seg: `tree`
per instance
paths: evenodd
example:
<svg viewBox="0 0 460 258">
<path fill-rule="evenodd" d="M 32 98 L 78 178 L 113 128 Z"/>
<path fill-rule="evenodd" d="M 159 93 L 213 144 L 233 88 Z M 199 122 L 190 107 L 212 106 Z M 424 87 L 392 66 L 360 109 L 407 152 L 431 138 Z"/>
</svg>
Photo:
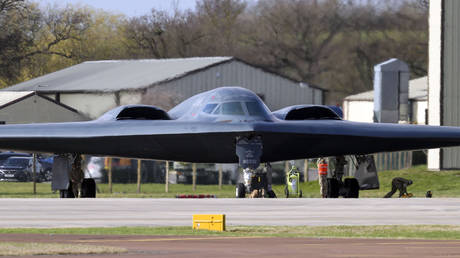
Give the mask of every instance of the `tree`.
<svg viewBox="0 0 460 258">
<path fill-rule="evenodd" d="M 5 6 L 7 7 L 0 12 L 0 21 L 1 25 L 0 38 L 0 55 L 1 59 L 0 64 L 1 70 L 0 74 L 2 86 L 34 77 L 42 74 L 43 65 L 36 65 L 39 60 L 44 61 L 40 58 L 42 55 L 49 56 L 55 55 L 69 59 L 73 59 L 74 55 L 72 50 L 61 48 L 62 43 L 71 40 L 80 40 L 80 36 L 88 27 L 88 22 L 89 18 L 88 14 L 81 10 L 75 10 L 70 6 L 63 8 L 49 8 L 45 11 L 38 9 L 35 5 L 22 1 L 6 1 L 7 3 L 0 3 L 0 7 Z M 39 67 L 38 72 L 34 68 Z"/>
</svg>

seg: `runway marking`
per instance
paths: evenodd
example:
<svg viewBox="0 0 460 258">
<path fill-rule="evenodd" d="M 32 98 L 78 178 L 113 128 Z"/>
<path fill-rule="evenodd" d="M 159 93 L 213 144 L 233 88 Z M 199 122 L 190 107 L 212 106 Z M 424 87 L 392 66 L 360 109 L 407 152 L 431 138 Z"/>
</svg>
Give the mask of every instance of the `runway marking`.
<svg viewBox="0 0 460 258">
<path fill-rule="evenodd" d="M 269 237 L 265 237 L 256 236 L 252 237 L 209 237 L 187 238 L 156 238 L 134 239 L 97 239 L 79 240 L 75 240 L 71 242 L 77 242 L 81 243 L 88 242 L 92 242 L 96 243 L 101 242 L 151 242 L 172 241 L 179 241 L 183 240 L 187 241 L 198 240 L 217 240 L 230 239 L 228 240 L 235 239 L 254 239 L 271 238 Z"/>
</svg>

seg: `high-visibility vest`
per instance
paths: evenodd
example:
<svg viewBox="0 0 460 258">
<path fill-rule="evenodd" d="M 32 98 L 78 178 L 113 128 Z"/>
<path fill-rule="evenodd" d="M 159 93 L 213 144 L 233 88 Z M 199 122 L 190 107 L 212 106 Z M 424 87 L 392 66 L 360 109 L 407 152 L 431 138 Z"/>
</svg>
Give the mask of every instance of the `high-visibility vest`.
<svg viewBox="0 0 460 258">
<path fill-rule="evenodd" d="M 325 163 L 320 163 L 318 166 L 318 174 L 321 175 L 327 175 L 328 167 L 329 166 Z"/>
</svg>

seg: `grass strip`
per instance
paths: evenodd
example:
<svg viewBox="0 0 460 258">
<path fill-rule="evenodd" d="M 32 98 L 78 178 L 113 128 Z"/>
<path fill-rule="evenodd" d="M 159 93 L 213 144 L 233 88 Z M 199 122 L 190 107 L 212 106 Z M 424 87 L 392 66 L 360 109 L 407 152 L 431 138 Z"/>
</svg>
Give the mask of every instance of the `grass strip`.
<svg viewBox="0 0 460 258">
<path fill-rule="evenodd" d="M 391 180 L 395 177 L 403 177 L 413 180 L 414 184 L 408 187 L 408 191 L 414 194 L 414 197 L 419 197 L 424 198 L 427 191 L 431 189 L 434 198 L 443 197 L 447 197 L 456 198 L 460 197 L 460 171 L 428 171 L 426 166 L 415 166 L 406 170 L 388 171 L 379 172 L 380 189 L 376 190 L 360 191 L 360 197 L 381 198 L 391 190 Z M 179 194 L 214 194 L 219 198 L 235 198 L 235 185 L 226 185 L 220 190 L 217 185 L 198 185 L 195 193 L 192 189 L 192 185 L 178 184 L 169 184 L 169 193 L 165 193 L 165 189 L 164 184 L 144 183 L 141 187 L 141 193 L 137 193 L 137 184 L 113 184 L 113 193 L 110 193 L 108 184 L 98 184 L 98 198 L 173 198 Z M 0 198 L 58 198 L 60 193 L 52 193 L 50 183 L 41 183 L 37 184 L 37 194 L 33 195 L 33 184 L 30 182 L 25 183 L 15 182 L 0 182 Z M 310 182 L 303 182 L 299 185 L 303 192 L 304 197 L 309 198 L 320 198 L 318 181 L 312 181 Z M 284 185 L 274 185 L 273 188 L 279 198 L 284 197 Z M 394 194 L 397 198 L 398 193 Z"/>
<path fill-rule="evenodd" d="M 15 256 L 38 255 L 60 255 L 93 254 L 114 254 L 126 252 L 127 250 L 123 248 L 103 246 L 86 245 L 76 244 L 67 244 L 45 243 L 26 243 L 6 242 L 2 242 L 0 245 L 0 256 Z"/>
<path fill-rule="evenodd" d="M 228 226 L 226 232 L 219 232 L 199 230 L 194 230 L 189 227 L 125 227 L 103 228 L 53 228 L 49 229 L 27 228 L 0 228 L 0 234 L 6 234 L 10 233 L 21 234 L 68 234 L 91 235 L 151 235 L 166 236 L 170 235 L 183 236 L 237 236 L 241 237 L 248 236 L 273 237 L 302 237 L 325 238 L 378 238 L 401 239 L 420 239 L 443 240 L 460 240 L 460 226 L 448 225 L 384 225 L 380 226 Z"/>
</svg>

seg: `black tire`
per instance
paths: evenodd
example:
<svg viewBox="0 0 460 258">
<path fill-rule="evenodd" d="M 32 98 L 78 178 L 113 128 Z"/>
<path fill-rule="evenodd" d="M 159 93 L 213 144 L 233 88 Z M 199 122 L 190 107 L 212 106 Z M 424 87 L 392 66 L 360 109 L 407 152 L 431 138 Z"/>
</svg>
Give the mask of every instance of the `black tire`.
<svg viewBox="0 0 460 258">
<path fill-rule="evenodd" d="M 82 183 L 81 186 L 81 198 L 96 198 L 96 184 L 93 178 L 85 178 Z"/>
<path fill-rule="evenodd" d="M 289 198 L 289 191 L 288 186 L 285 186 L 284 193 L 285 191 L 285 197 L 288 198 Z"/>
<path fill-rule="evenodd" d="M 360 189 L 358 181 L 356 178 L 346 178 L 344 181 L 344 186 L 346 189 L 347 194 L 343 197 L 348 198 L 359 198 L 359 191 Z"/>
<path fill-rule="evenodd" d="M 339 196 L 339 186 L 340 188 L 339 181 L 335 178 L 327 178 L 327 198 L 338 198 Z"/>
<path fill-rule="evenodd" d="M 271 190 L 267 192 L 269 198 L 277 198 L 277 197 L 274 191 L 272 190 Z"/>
<path fill-rule="evenodd" d="M 74 193 L 73 195 L 72 186 L 70 182 L 69 185 L 69 186 L 67 190 L 60 190 L 60 198 L 75 198 Z"/>
<path fill-rule="evenodd" d="M 238 183 L 236 187 L 236 198 L 245 198 L 246 191 L 245 187 L 243 183 Z"/>
</svg>

